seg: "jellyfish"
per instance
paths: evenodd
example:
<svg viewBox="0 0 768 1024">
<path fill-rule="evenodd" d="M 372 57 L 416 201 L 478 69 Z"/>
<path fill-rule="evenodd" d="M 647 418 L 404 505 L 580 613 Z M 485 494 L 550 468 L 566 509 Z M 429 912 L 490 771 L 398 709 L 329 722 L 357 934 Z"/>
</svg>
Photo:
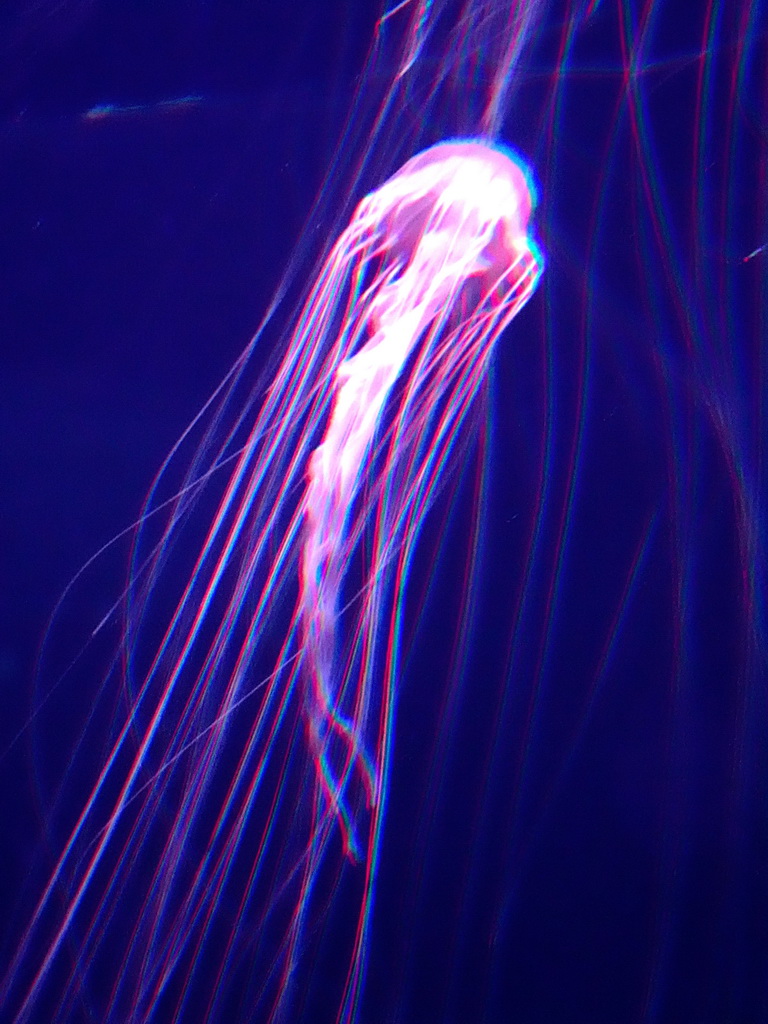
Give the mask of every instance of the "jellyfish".
<svg viewBox="0 0 768 1024">
<path fill-rule="evenodd" d="M 173 997 L 180 1015 L 197 996 L 194 966 L 218 937 L 208 907 L 224 898 L 242 865 L 247 833 L 250 868 L 240 907 L 235 913 L 205 1017 L 223 1015 L 221 983 L 243 930 L 272 931 L 272 945 L 258 952 L 262 974 L 255 1003 L 274 1020 L 285 1016 L 308 934 L 316 927 L 327 872 L 341 872 L 335 851 L 355 869 L 359 912 L 340 1004 L 341 1019 L 354 1019 L 361 984 L 387 790 L 387 760 L 397 692 L 397 645 L 376 651 L 393 575 L 402 588 L 411 545 L 450 462 L 448 458 L 499 336 L 532 295 L 542 268 L 541 254 L 528 230 L 535 195 L 526 168 L 513 153 L 485 139 L 445 141 L 421 152 L 361 201 L 319 273 L 262 408 L 228 475 L 193 572 L 184 584 L 153 658 L 130 695 L 129 712 L 37 908 L 8 978 L 15 985 L 59 886 L 67 889 L 66 907 L 44 956 L 32 973 L 18 1019 L 27 1019 L 75 932 L 86 974 L 97 969 L 113 911 L 119 916 L 136 885 L 142 896 L 130 912 L 123 968 L 100 1014 L 150 1020 Z M 162 541 L 134 566 L 127 604 L 124 642 L 130 677 L 140 675 L 133 650 L 144 623 L 153 620 L 158 577 L 188 512 L 196 465 L 172 504 Z M 268 611 L 290 592 L 296 602 L 281 643 L 267 655 Z M 86 982 L 79 967 L 64 986 L 55 1012 L 64 1017 Z M 364 574 L 342 608 L 341 599 L 356 552 L 367 546 Z M 173 826 L 158 841 L 158 821 L 173 793 Z M 227 762 L 224 792 L 212 783 L 212 767 Z M 241 704 L 261 701 L 243 733 Z M 144 852 L 160 841 L 149 867 Z M 206 816 L 214 801 L 218 810 L 212 826 Z"/>
<path fill-rule="evenodd" d="M 377 277 L 366 292 L 364 310 L 352 313 L 362 337 L 354 339 L 334 373 L 331 410 L 324 437 L 310 457 L 306 495 L 306 526 L 301 557 L 301 618 L 308 675 L 311 679 L 306 708 L 310 743 L 328 803 L 340 820 L 346 851 L 357 858 L 360 849 L 338 779 L 333 776 L 327 750 L 335 739 L 348 749 L 344 774 L 356 767 L 361 771 L 369 801 L 376 801 L 382 782 L 366 751 L 359 719 L 370 705 L 365 677 L 354 701 L 355 714 L 351 722 L 338 715 L 339 694 L 334 683 L 334 650 L 345 526 L 359 482 L 360 472 L 388 396 L 422 337 L 418 374 L 439 374 L 438 359 L 452 376 L 456 366 L 485 361 L 497 335 L 531 295 L 540 271 L 540 259 L 526 232 L 532 204 L 527 178 L 519 163 L 503 150 L 473 139 L 436 145 L 408 161 L 397 174 L 362 202 L 330 259 L 346 274 L 349 260 L 378 263 Z M 425 400 L 416 387 L 408 405 L 416 407 Z M 452 311 L 461 308 L 460 324 Z"/>
</svg>

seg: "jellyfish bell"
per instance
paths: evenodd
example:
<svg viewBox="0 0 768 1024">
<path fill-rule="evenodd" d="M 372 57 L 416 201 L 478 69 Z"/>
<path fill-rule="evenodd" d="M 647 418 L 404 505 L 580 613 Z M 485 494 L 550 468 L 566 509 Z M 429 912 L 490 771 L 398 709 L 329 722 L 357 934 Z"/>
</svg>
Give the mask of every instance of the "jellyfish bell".
<svg viewBox="0 0 768 1024">
<path fill-rule="evenodd" d="M 495 274 L 500 285 L 506 276 L 520 270 L 519 261 L 538 261 L 526 231 L 535 199 L 529 175 L 511 153 L 498 145 L 474 139 L 440 142 L 412 158 L 390 179 L 361 203 L 354 219 L 362 225 L 373 225 L 383 246 L 397 264 L 410 270 L 412 279 L 429 281 L 433 291 L 428 295 L 414 295 L 410 302 L 418 307 L 420 297 L 425 304 L 422 314 L 427 321 L 449 301 L 452 290 L 476 275 L 488 280 Z M 373 316 L 399 319 L 403 306 L 396 301 L 405 289 L 395 281 L 373 299 Z"/>
</svg>

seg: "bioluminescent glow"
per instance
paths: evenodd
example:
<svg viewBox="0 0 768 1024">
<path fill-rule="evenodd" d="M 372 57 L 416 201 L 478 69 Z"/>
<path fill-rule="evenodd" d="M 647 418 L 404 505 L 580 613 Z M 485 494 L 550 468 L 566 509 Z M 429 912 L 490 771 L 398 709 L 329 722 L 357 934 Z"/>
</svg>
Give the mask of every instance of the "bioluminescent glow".
<svg viewBox="0 0 768 1024">
<path fill-rule="evenodd" d="M 496 337 L 532 293 L 541 267 L 526 231 L 532 205 L 524 170 L 504 152 L 473 140 L 438 145 L 410 160 L 396 176 L 363 201 L 332 254 L 324 275 L 325 285 L 308 319 L 325 319 L 324 305 L 342 290 L 350 273 L 360 291 L 345 320 L 342 360 L 334 371 L 332 408 L 323 440 L 310 458 L 306 502 L 307 523 L 301 561 L 302 592 L 300 609 L 307 671 L 312 683 L 306 706 L 310 741 L 328 804 L 341 821 L 347 851 L 357 858 L 362 856 L 339 781 L 331 770 L 328 748 L 334 737 L 349 749 L 343 773 L 361 769 L 369 801 L 377 802 L 383 789 L 381 737 L 372 768 L 362 737 L 376 682 L 364 666 L 358 680 L 337 680 L 335 659 L 338 594 L 344 567 L 345 526 L 359 482 L 361 468 L 389 394 L 420 339 L 424 345 L 389 443 L 389 457 L 398 462 L 400 447 L 414 445 L 414 429 L 424 432 L 426 409 L 436 406 L 445 381 L 462 380 L 458 403 L 446 407 L 437 425 L 437 441 L 456 429 L 463 408 L 472 398 Z M 425 452 L 413 483 L 414 493 L 430 485 L 434 471 L 429 432 L 417 440 Z M 351 721 L 339 716 L 338 706 L 349 703 L 354 709 Z M 382 560 L 397 541 L 397 533 L 383 540 Z M 374 578 L 381 572 L 374 558 Z"/>
<path fill-rule="evenodd" d="M 186 767 L 174 825 L 166 839 L 136 921 L 130 956 L 145 935 L 154 954 L 144 960 L 137 991 L 129 995 L 130 1019 L 151 1018 L 190 945 L 201 955 L 207 939 L 206 904 L 227 885 L 245 831 L 263 830 L 252 855 L 251 891 L 279 844 L 284 886 L 300 876 L 299 895 L 285 934 L 271 954 L 281 981 L 272 1000 L 278 1012 L 301 955 L 307 916 L 337 823 L 345 855 L 368 866 L 344 999 L 345 1016 L 353 1015 L 364 961 L 364 936 L 371 909 L 373 872 L 387 789 L 387 752 L 394 707 L 397 650 L 389 646 L 384 672 L 373 658 L 390 567 L 397 562 L 398 587 L 405 583 L 404 539 L 417 534 L 451 447 L 481 382 L 496 339 L 534 291 L 542 262 L 527 230 L 533 204 L 527 170 L 504 149 L 470 138 L 436 145 L 417 156 L 361 202 L 318 275 L 265 406 L 234 468 L 198 561 L 105 768 L 38 908 L 32 930 L 71 866 L 72 851 L 150 701 L 138 747 L 126 766 L 107 820 L 80 856 L 67 910 L 24 1003 L 31 1007 L 137 799 L 146 796 L 157 814 L 156 794 L 171 786 L 174 764 L 189 747 L 197 748 L 194 765 Z M 266 690 L 198 866 L 180 894 L 177 883 L 191 840 L 206 815 L 212 766 L 224 756 L 230 713 L 250 688 Z M 273 669 L 258 687 L 250 680 L 269 605 L 294 574 L 301 578 L 296 610 Z M 354 640 L 338 650 L 339 593 L 354 550 L 370 518 L 378 521 L 366 578 L 356 598 Z M 276 739 L 293 702 L 300 706 L 315 776 L 291 789 L 289 766 L 301 741 L 296 729 L 287 754 Z M 120 889 L 122 872 L 130 870 L 134 845 L 148 842 L 148 807 L 130 826 L 130 839 L 122 838 L 109 885 Z M 223 578 L 234 570 L 237 576 L 225 610 L 209 636 L 209 623 Z M 195 664 L 196 679 L 176 721 L 168 722 L 179 684 Z M 269 815 L 253 819 L 270 771 L 278 771 Z M 210 691 L 231 650 L 235 660 L 221 696 Z M 109 895 L 87 930 L 86 945 L 98 941 Z M 382 425 L 388 399 L 408 364 L 407 384 Z M 213 699 L 221 702 L 215 721 L 204 729 L 199 712 Z M 295 821 L 289 837 L 273 828 L 278 813 Z M 305 493 L 291 511 L 291 494 L 305 472 Z M 142 775 L 158 764 L 149 795 Z M 355 509 L 361 485 L 370 497 Z M 107 1016 L 118 1005 L 119 981 Z"/>
</svg>

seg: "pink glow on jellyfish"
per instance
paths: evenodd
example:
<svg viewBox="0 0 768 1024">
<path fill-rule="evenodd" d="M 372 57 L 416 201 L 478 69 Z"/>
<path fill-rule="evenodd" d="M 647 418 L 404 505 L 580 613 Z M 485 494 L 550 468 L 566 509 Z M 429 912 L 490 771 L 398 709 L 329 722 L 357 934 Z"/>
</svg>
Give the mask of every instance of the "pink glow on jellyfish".
<svg viewBox="0 0 768 1024">
<path fill-rule="evenodd" d="M 534 202 L 525 172 L 509 153 L 481 140 L 457 140 L 428 148 L 362 201 L 319 272 L 244 444 L 233 453 L 232 429 L 217 453 L 208 434 L 185 482 L 170 504 L 160 542 L 137 555 L 126 601 L 120 664 L 132 685 L 128 709 L 23 936 L 1 992 L 16 999 L 17 1020 L 29 1020 L 42 1004 L 59 1020 L 109 974 L 108 995 L 95 1013 L 101 1020 L 211 1019 L 287 1019 L 309 941 L 332 907 L 343 876 L 354 892 L 356 921 L 338 994 L 339 1020 L 352 1021 L 358 1012 L 385 806 L 401 635 L 399 611 L 412 546 L 447 469 L 447 461 L 499 335 L 531 296 L 543 264 L 527 228 Z M 152 602 L 202 487 L 226 469 L 226 476 L 191 574 L 163 613 Z M 228 1000 L 244 970 L 249 976 L 246 1012 Z M 345 603 L 340 596 L 362 549 L 362 580 Z M 151 662 L 139 668 L 144 629 L 151 630 Z M 279 615 L 288 595 L 294 606 L 288 625 Z M 227 422 L 227 395 L 213 423 Z M 77 964 L 65 962 L 70 944 L 78 949 Z"/>
<path fill-rule="evenodd" d="M 541 269 L 526 231 L 533 203 L 522 168 L 500 149 L 470 140 L 438 144 L 410 160 L 395 176 L 363 200 L 331 256 L 332 274 L 348 273 L 348 262 L 380 261 L 377 278 L 365 295 L 366 310 L 355 318 L 369 338 L 335 369 L 332 411 L 322 443 L 311 456 L 306 497 L 307 526 L 301 561 L 301 612 L 307 665 L 312 684 L 306 707 L 310 743 L 328 803 L 340 820 L 347 853 L 358 859 L 360 852 L 342 792 L 343 786 L 330 767 L 327 745 L 335 735 L 348 747 L 347 769 L 357 763 L 363 776 L 368 800 L 374 802 L 381 787 L 381 750 L 372 767 L 362 741 L 360 718 L 370 703 L 365 688 L 355 696 L 355 719 L 346 721 L 336 711 L 338 696 L 334 691 L 334 657 L 338 594 L 343 566 L 340 558 L 349 510 L 359 485 L 361 469 L 389 393 L 425 331 L 423 365 L 437 357 L 455 365 L 464 360 L 484 360 L 501 330 L 529 298 Z M 443 336 L 460 308 L 462 323 Z"/>
</svg>

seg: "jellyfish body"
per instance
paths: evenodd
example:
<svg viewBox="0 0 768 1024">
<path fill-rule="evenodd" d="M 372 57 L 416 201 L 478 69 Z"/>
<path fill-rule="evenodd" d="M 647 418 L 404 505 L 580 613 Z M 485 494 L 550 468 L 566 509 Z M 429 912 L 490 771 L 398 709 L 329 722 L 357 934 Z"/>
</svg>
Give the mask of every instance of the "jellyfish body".
<svg viewBox="0 0 768 1024">
<path fill-rule="evenodd" d="M 307 524 L 301 559 L 301 614 L 310 687 L 306 710 L 310 743 L 329 805 L 339 818 L 347 854 L 359 859 L 360 849 L 343 796 L 343 783 L 332 773 L 327 750 L 329 737 L 338 737 L 348 748 L 347 768 L 357 763 L 363 775 L 368 801 L 375 800 L 380 783 L 365 751 L 359 724 L 339 716 L 333 679 L 338 594 L 343 563 L 340 559 L 347 517 L 356 492 L 363 463 L 387 399 L 420 338 L 437 321 L 439 326 L 431 331 L 433 341 L 460 302 L 474 302 L 498 329 L 523 305 L 534 287 L 540 267 L 527 233 L 532 201 L 526 177 L 519 164 L 499 148 L 469 140 L 439 144 L 411 159 L 396 175 L 362 201 L 342 242 L 348 252 L 360 244 L 380 258 L 379 279 L 366 300 L 368 308 L 362 319 L 370 336 L 355 353 L 344 359 L 335 371 L 332 408 L 323 440 L 310 458 L 306 496 Z M 493 332 L 474 338 L 470 345 L 489 347 Z M 364 693 L 355 705 L 361 711 L 369 705 Z M 468 344 L 459 336 L 453 342 L 458 350 Z M 467 293 L 471 284 L 477 285 L 470 301 Z"/>
</svg>

